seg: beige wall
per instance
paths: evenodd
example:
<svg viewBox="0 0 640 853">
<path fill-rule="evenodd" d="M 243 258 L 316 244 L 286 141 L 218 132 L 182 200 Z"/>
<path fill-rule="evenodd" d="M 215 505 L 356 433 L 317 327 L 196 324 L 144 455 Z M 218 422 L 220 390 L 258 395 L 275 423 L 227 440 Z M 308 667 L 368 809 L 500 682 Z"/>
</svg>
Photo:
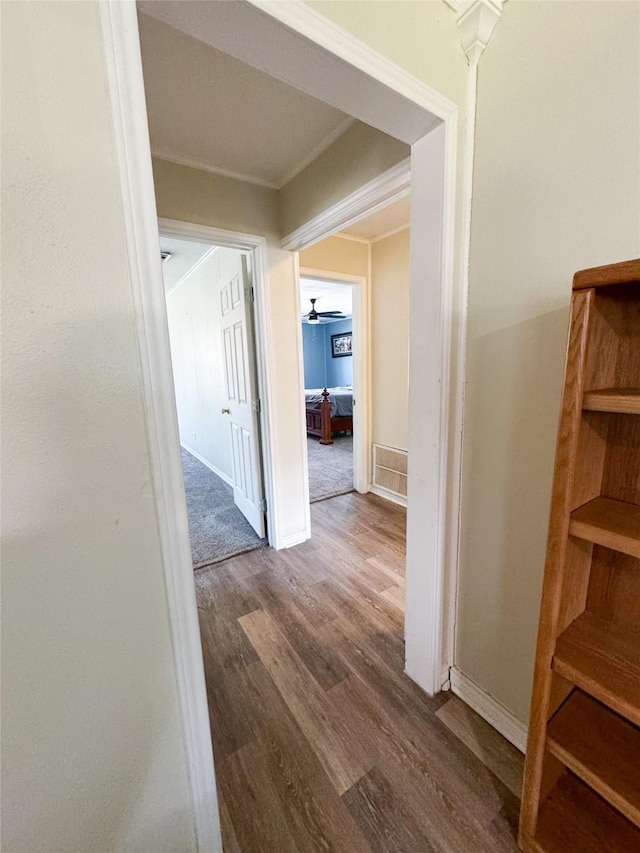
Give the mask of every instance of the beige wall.
<svg viewBox="0 0 640 853">
<path fill-rule="evenodd" d="M 371 287 L 372 420 L 372 438 L 374 443 L 407 450 L 408 446 L 408 349 L 409 345 L 410 249 L 410 229 L 371 244 Z"/>
<path fill-rule="evenodd" d="M 301 269 L 309 269 L 366 277 L 369 273 L 369 248 L 367 243 L 352 240 L 339 237 L 329 237 L 300 252 L 299 257 L 299 265 Z"/>
<path fill-rule="evenodd" d="M 465 425 L 461 568 L 456 661 L 461 670 L 522 719 L 527 719 L 538 616 L 572 274 L 576 269 L 636 257 L 640 250 L 640 43 L 640 4 L 608 2 L 509 2 L 480 64 L 471 257 Z"/>
<path fill-rule="evenodd" d="M 273 401 L 273 420 L 271 425 L 275 449 L 273 472 L 280 498 L 280 527 L 283 536 L 292 538 L 305 532 L 307 507 L 304 488 L 304 437 L 301 350 L 291 345 L 292 335 L 300 334 L 300 313 L 299 290 L 293 253 L 279 249 L 277 202 L 276 191 L 188 167 L 154 159 L 154 178 L 158 216 L 262 236 L 267 240 L 268 280 L 265 284 L 264 298 L 269 307 L 269 337 L 277 370 L 269 393 Z"/>
<path fill-rule="evenodd" d="M 287 235 L 368 182 L 411 155 L 409 146 L 361 122 L 356 122 L 310 164 L 280 190 L 280 221 L 282 236 Z"/>
<path fill-rule="evenodd" d="M 2 9 L 3 404 L 2 741 L 2 847 L 8 851 L 187 851 L 195 848 L 157 519 L 154 508 L 112 124 L 98 3 L 4 2 Z"/>
</svg>

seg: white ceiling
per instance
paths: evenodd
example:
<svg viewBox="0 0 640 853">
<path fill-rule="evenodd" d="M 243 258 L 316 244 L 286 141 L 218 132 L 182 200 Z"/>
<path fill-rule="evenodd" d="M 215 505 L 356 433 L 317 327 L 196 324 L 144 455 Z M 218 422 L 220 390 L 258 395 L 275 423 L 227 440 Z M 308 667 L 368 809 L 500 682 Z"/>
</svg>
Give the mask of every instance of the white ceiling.
<svg viewBox="0 0 640 853">
<path fill-rule="evenodd" d="M 152 151 L 158 156 L 213 170 L 278 188 L 289 180 L 349 127 L 354 121 L 344 113 L 210 46 L 144 14 L 139 14 L 140 36 Z"/>
<path fill-rule="evenodd" d="M 408 197 L 396 202 L 344 229 L 341 233 L 354 237 L 370 241 L 374 240 L 410 225 L 410 198 Z"/>
<path fill-rule="evenodd" d="M 305 322 L 305 316 L 311 309 L 310 298 L 317 298 L 315 306 L 317 311 L 340 311 L 345 315 L 343 319 L 352 317 L 352 286 L 328 281 L 300 278 L 301 313 Z M 321 318 L 320 323 L 326 323 L 335 322 L 335 320 Z"/>
<path fill-rule="evenodd" d="M 176 285 L 211 249 L 213 245 L 165 237 L 160 235 L 160 251 L 169 252 L 173 256 L 162 264 L 165 291 L 167 295 Z"/>
</svg>

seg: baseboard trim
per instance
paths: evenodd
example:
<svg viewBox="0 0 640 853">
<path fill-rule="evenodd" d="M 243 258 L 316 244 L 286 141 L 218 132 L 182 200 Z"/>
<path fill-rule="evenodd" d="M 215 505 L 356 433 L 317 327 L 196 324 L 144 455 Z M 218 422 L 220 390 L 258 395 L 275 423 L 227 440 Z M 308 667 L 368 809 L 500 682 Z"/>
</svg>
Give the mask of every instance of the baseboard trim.
<svg viewBox="0 0 640 853">
<path fill-rule="evenodd" d="M 303 531 L 283 537 L 276 550 L 286 549 L 303 543 L 310 538 L 305 531 Z"/>
<path fill-rule="evenodd" d="M 396 493 L 377 485 L 371 484 L 369 487 L 369 491 L 379 497 L 383 498 L 392 502 L 405 508 L 407 507 L 407 498 L 404 496 Z"/>
<path fill-rule="evenodd" d="M 231 478 L 218 469 L 206 459 L 186 444 L 181 441 L 181 447 L 193 456 L 226 483 L 232 487 L 233 487 L 233 482 Z"/>
<path fill-rule="evenodd" d="M 451 690 L 465 702 L 519 750 L 525 754 L 527 741 L 528 727 L 501 704 L 455 667 L 452 667 L 450 671 Z"/>
</svg>

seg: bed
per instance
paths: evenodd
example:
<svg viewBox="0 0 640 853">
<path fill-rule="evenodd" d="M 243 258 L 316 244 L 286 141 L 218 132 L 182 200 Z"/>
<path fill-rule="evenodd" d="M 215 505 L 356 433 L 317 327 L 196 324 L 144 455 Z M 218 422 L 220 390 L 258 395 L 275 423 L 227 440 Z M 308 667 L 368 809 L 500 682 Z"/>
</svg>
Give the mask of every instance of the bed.
<svg viewBox="0 0 640 853">
<path fill-rule="evenodd" d="M 353 431 L 353 387 L 336 387 L 338 388 L 310 389 L 305 389 L 305 398 L 307 433 L 321 437 L 319 444 L 328 445 L 333 444 L 333 435 L 342 432 Z"/>
</svg>

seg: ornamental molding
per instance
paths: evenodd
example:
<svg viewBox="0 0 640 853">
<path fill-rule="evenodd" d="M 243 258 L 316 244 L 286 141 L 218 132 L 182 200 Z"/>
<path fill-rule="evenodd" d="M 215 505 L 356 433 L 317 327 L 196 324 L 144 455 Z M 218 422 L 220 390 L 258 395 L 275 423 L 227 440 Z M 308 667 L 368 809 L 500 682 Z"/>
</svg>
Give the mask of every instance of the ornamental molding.
<svg viewBox="0 0 640 853">
<path fill-rule="evenodd" d="M 462 46 L 470 65 L 477 65 L 482 54 L 489 41 L 497 23 L 502 13 L 504 0 L 443 0 L 456 14 L 456 21 Z"/>
</svg>

